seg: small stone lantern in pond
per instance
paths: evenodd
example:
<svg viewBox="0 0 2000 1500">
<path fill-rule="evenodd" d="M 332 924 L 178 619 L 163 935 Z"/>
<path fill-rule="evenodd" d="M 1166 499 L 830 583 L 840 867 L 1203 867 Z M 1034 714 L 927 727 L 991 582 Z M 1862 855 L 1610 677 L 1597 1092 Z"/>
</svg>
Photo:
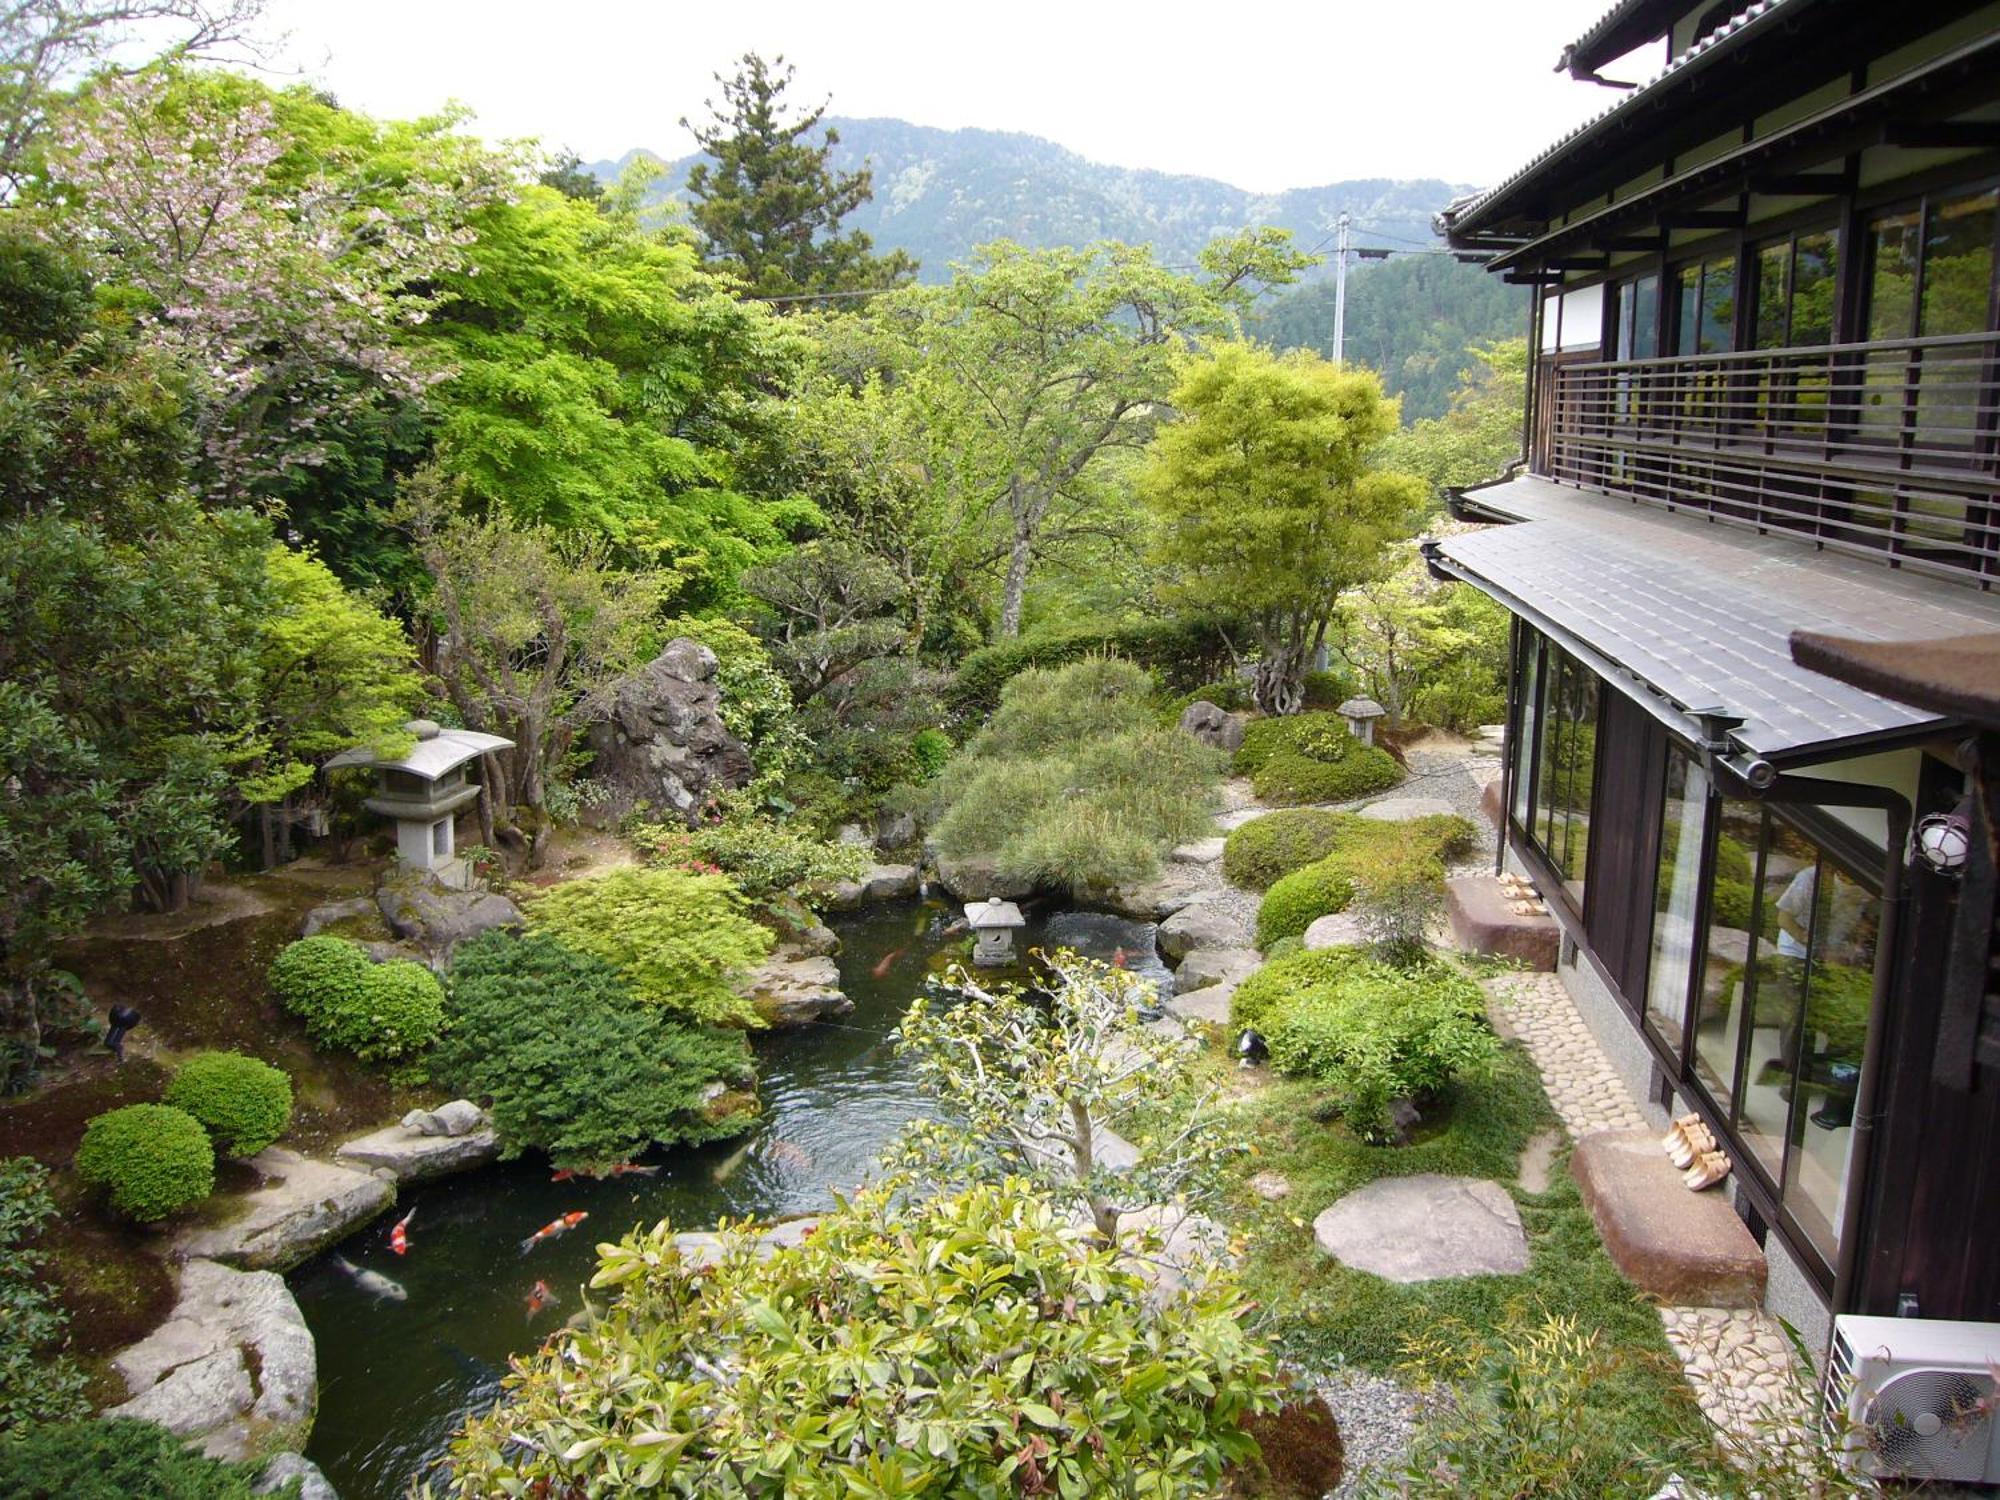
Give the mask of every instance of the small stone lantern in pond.
<svg viewBox="0 0 2000 1500">
<path fill-rule="evenodd" d="M 396 821 L 398 857 L 408 865 L 437 877 L 446 884 L 463 888 L 468 875 L 455 850 L 453 823 L 457 813 L 478 800 L 483 788 L 465 774 L 468 764 L 486 753 L 513 747 L 513 742 L 503 737 L 460 729 L 447 729 L 430 720 L 416 719 L 404 726 L 417 742 L 411 752 L 398 759 L 381 759 L 366 748 L 345 752 L 330 759 L 329 768 L 348 766 L 373 768 L 377 775 L 377 793 L 365 801 L 366 808 Z"/>
<path fill-rule="evenodd" d="M 1374 741 L 1374 721 L 1386 714 L 1384 707 L 1372 699 L 1357 697 L 1343 702 L 1336 711 L 1345 718 L 1350 735 L 1364 744 L 1372 745 Z"/>
<path fill-rule="evenodd" d="M 1015 960 L 1013 937 L 1014 930 L 1025 926 L 1025 918 L 1014 903 L 995 897 L 982 902 L 971 903 L 965 909 L 966 920 L 976 939 L 973 957 L 976 965 L 983 967 L 1010 966 Z"/>
</svg>

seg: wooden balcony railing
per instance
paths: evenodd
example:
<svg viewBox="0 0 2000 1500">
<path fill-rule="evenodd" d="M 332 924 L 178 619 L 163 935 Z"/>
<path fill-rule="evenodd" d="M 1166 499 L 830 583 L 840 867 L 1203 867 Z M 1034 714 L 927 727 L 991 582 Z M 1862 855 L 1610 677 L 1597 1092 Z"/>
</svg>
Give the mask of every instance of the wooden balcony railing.
<svg viewBox="0 0 2000 1500">
<path fill-rule="evenodd" d="M 1801 533 L 1831 548 L 1886 558 L 1903 567 L 1994 586 L 2000 573 L 2000 337 L 1990 334 L 1618 362 L 1549 363 L 1544 366 L 1534 447 L 1536 471 L 1613 495 L 1753 527 Z"/>
</svg>

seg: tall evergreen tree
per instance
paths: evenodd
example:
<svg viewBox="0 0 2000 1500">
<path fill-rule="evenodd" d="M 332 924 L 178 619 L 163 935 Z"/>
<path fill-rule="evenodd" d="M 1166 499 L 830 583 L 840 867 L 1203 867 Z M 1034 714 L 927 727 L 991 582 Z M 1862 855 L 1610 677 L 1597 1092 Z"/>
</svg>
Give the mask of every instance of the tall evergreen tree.
<svg viewBox="0 0 2000 1500">
<path fill-rule="evenodd" d="M 829 155 L 840 137 L 830 126 L 817 144 L 808 137 L 820 128 L 829 100 L 787 122 L 781 97 L 796 72 L 780 55 L 769 64 L 754 52 L 744 54 L 733 77 L 715 76 L 724 93 L 722 106 L 707 102 L 713 118 L 705 127 L 681 120 L 713 163 L 697 163 L 687 177 L 694 224 L 704 237 L 711 267 L 740 277 L 755 297 L 775 297 L 887 287 L 912 279 L 918 264 L 902 251 L 875 256 L 869 236 L 858 230 L 841 233 L 842 218 L 872 197 L 872 175 L 867 169 L 845 174 L 833 172 Z"/>
</svg>

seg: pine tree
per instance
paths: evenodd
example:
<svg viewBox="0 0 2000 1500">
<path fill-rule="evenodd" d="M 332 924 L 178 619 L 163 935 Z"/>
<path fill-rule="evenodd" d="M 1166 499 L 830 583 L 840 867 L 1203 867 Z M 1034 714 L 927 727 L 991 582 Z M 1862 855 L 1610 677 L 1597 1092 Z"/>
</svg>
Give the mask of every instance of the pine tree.
<svg viewBox="0 0 2000 1500">
<path fill-rule="evenodd" d="M 912 279 L 918 264 L 901 251 L 875 256 L 870 238 L 862 231 L 839 232 L 842 219 L 873 196 L 871 172 L 835 173 L 828 163 L 839 134 L 829 126 L 817 145 L 807 137 L 819 128 L 829 100 L 788 123 L 780 99 L 796 72 L 780 56 L 768 65 L 757 53 L 745 53 L 733 78 L 715 75 L 723 91 L 723 107 L 707 102 L 714 119 L 703 128 L 681 120 L 713 162 L 694 165 L 687 179 L 693 221 L 705 240 L 711 268 L 738 276 L 755 297 L 775 297 L 887 287 Z"/>
</svg>

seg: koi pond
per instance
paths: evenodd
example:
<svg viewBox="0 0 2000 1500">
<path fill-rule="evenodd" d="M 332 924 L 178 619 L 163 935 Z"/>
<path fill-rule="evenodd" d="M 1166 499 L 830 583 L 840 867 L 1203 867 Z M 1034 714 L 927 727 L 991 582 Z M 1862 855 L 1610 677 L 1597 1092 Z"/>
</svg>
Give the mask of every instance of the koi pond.
<svg viewBox="0 0 2000 1500">
<path fill-rule="evenodd" d="M 654 1154 L 658 1175 L 557 1182 L 539 1155 L 411 1188 L 402 1193 L 396 1215 L 412 1211 L 405 1257 L 391 1253 L 389 1216 L 292 1274 L 291 1285 L 317 1340 L 321 1399 L 308 1455 L 346 1500 L 394 1500 L 442 1454 L 461 1417 L 495 1399 L 510 1356 L 528 1351 L 575 1310 L 594 1265 L 593 1245 L 666 1217 L 678 1231 L 711 1228 L 721 1217 L 781 1218 L 825 1210 L 835 1191 L 853 1187 L 906 1123 L 928 1113 L 928 1103 L 888 1038 L 936 963 L 970 954 L 970 935 L 947 931 L 960 908 L 931 901 L 887 904 L 831 921 L 843 944 L 837 963 L 854 1012 L 756 1043 L 763 1113 L 752 1133 L 734 1140 Z M 1105 961 L 1119 960 L 1171 993 L 1171 976 L 1156 955 L 1153 925 L 1095 913 L 1031 911 L 1021 946 L 1066 947 Z M 580 1210 L 590 1216 L 574 1231 L 522 1252 L 520 1242 L 551 1221 Z M 375 1296 L 337 1263 L 393 1278 L 407 1293 L 403 1300 Z M 553 1304 L 530 1313 L 538 1281 L 554 1292 Z"/>
</svg>

